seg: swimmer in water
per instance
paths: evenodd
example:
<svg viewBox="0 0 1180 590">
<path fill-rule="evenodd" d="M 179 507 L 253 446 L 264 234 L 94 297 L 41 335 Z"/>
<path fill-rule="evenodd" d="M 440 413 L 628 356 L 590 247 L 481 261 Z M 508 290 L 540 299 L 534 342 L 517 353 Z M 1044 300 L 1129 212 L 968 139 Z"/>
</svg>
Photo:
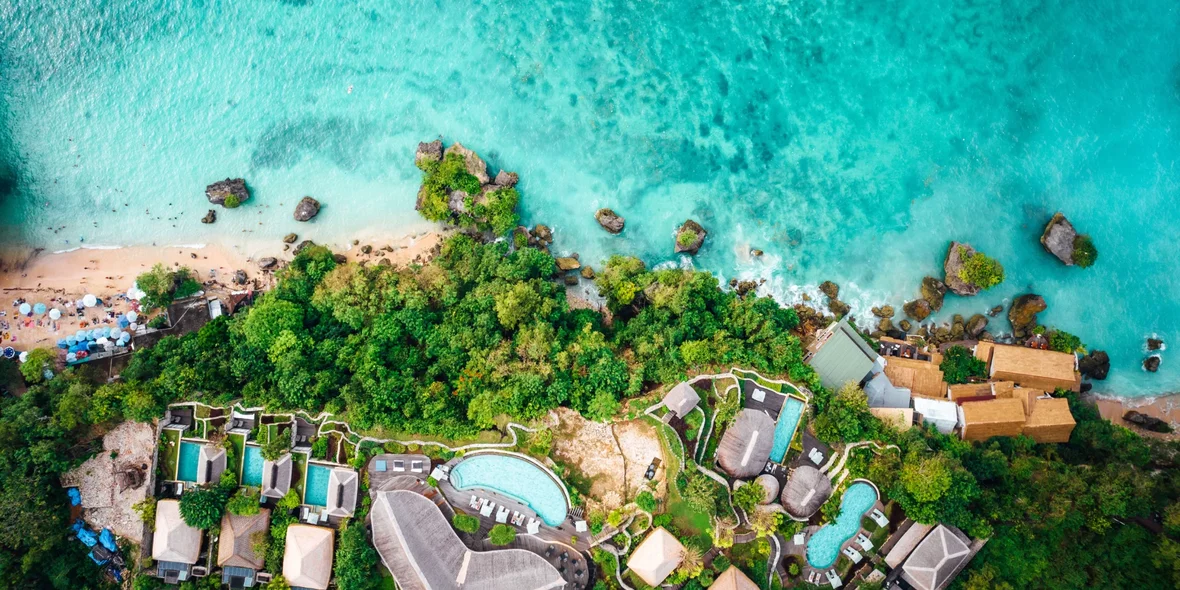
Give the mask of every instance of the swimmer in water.
<svg viewBox="0 0 1180 590">
<path fill-rule="evenodd" d="M 353 85 L 349 85 L 347 89 L 347 93 L 350 94 L 352 93 L 353 89 Z"/>
</svg>

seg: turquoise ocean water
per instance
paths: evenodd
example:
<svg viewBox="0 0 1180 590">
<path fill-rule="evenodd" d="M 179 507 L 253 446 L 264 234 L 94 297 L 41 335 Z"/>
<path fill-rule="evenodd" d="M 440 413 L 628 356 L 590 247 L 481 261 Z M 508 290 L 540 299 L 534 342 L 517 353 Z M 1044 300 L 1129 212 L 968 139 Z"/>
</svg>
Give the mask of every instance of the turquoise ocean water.
<svg viewBox="0 0 1180 590">
<path fill-rule="evenodd" d="M 1175 255 L 1180 113 L 1180 10 L 1174 2 L 1057 1 L 610 1 L 606 0 L 489 2 L 277 0 L 113 3 L 99 0 L 9 1 L 0 6 L 0 240 L 63 249 L 76 246 L 224 242 L 249 251 L 290 231 L 330 244 L 422 226 L 412 209 L 419 174 L 411 164 L 415 142 L 440 136 L 462 142 L 521 174 L 525 220 L 553 225 L 559 250 L 575 250 L 591 262 L 615 252 L 638 254 L 651 264 L 684 262 L 672 254 L 672 230 L 690 215 L 712 232 L 694 264 L 728 278 L 767 278 L 766 290 L 788 302 L 824 279 L 834 279 L 863 314 L 871 303 L 912 299 L 921 276 L 937 272 L 949 239 L 965 240 L 998 258 L 1009 268 L 1006 284 L 976 299 L 950 301 L 943 314 L 980 311 L 1031 288 L 1049 300 L 1043 323 L 1062 325 L 1111 353 L 1115 368 L 1100 389 L 1125 396 L 1179 389 L 1180 371 L 1167 352 L 1158 375 L 1140 371 L 1145 335 L 1180 338 L 1180 256 Z M 1043 224 L 1058 208 L 1095 239 L 1102 257 L 1092 270 L 1067 269 L 1043 252 L 1036 240 Z M 203 186 L 225 176 L 246 176 L 255 200 L 205 227 Z M 598 229 L 591 214 L 608 205 L 627 217 L 627 231 L 615 238 Z M 314 223 L 297 227 L 290 212 L 305 193 L 326 205 Z M 746 255 L 751 246 L 767 251 L 758 261 Z"/>
</svg>

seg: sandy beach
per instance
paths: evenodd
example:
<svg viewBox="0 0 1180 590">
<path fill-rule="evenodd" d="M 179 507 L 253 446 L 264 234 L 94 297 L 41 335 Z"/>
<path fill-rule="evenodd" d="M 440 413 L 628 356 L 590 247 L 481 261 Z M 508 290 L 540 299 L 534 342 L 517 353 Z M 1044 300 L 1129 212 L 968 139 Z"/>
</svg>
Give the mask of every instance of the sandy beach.
<svg viewBox="0 0 1180 590">
<path fill-rule="evenodd" d="M 1113 423 L 1129 428 L 1143 435 L 1164 440 L 1180 440 L 1180 432 L 1174 432 L 1170 434 L 1159 433 L 1146 430 L 1122 420 L 1124 413 L 1133 410 L 1169 422 L 1174 430 L 1180 431 L 1180 394 L 1163 395 L 1136 398 L 1090 397 L 1096 404 L 1102 416 Z"/>
<path fill-rule="evenodd" d="M 139 308 L 123 296 L 134 284 L 136 276 L 161 263 L 171 268 L 186 267 L 192 270 L 209 296 L 225 297 L 230 291 L 251 288 L 258 290 L 268 288 L 273 282 L 273 272 L 260 270 L 258 260 L 271 255 L 284 264 L 292 258 L 293 245 L 279 243 L 252 257 L 218 245 L 154 247 L 143 246 L 97 249 L 79 249 L 58 253 L 24 249 L 11 249 L 0 253 L 0 320 L 0 345 L 14 347 L 19 351 L 55 344 L 58 339 L 85 327 L 111 324 L 115 316 Z M 373 264 L 387 259 L 393 267 L 425 262 L 436 252 L 445 234 L 438 232 L 419 232 L 415 234 L 355 243 L 341 253 L 350 260 Z M 64 314 L 54 322 L 44 315 L 21 318 L 18 311 L 19 302 L 43 303 L 49 308 L 59 308 Z M 104 304 L 75 313 L 75 302 L 87 294 L 95 294 Z M 237 285 L 232 282 L 237 270 L 246 271 L 247 285 Z"/>
</svg>

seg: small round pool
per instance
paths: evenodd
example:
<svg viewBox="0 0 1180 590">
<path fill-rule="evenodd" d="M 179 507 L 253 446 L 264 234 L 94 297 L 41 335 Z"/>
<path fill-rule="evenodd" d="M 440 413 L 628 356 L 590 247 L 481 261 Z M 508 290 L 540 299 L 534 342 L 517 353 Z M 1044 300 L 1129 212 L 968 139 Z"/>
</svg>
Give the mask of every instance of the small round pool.
<svg viewBox="0 0 1180 590">
<path fill-rule="evenodd" d="M 806 554 L 808 563 L 813 567 L 820 569 L 828 568 L 836 562 L 842 545 L 859 530 L 863 515 L 874 505 L 878 498 L 878 493 L 872 485 L 862 481 L 851 484 L 843 494 L 839 513 L 835 521 L 824 526 L 807 541 Z"/>
<path fill-rule="evenodd" d="M 492 490 L 519 501 L 531 507 L 548 526 L 557 526 L 564 521 L 568 512 L 568 505 L 564 491 L 549 473 L 528 460 L 509 455 L 489 453 L 474 455 L 464 459 L 454 466 L 450 474 L 450 481 L 455 488 L 465 490 L 476 488 Z"/>
</svg>

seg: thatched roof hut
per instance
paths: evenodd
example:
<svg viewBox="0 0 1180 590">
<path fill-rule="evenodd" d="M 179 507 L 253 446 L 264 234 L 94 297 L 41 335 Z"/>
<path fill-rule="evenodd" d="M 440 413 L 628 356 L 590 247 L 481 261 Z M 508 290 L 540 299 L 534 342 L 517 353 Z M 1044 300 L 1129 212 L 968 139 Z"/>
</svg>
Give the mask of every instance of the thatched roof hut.
<svg viewBox="0 0 1180 590">
<path fill-rule="evenodd" d="M 659 527 L 650 533 L 639 545 L 632 554 L 627 563 L 627 567 L 645 582 L 652 586 L 659 586 L 681 563 L 685 549 L 683 545 L 670 533 L 664 527 Z"/>
<path fill-rule="evenodd" d="M 730 567 L 717 577 L 713 584 L 709 586 L 709 590 L 758 590 L 759 586 L 751 580 L 735 566 L 731 565 Z"/>
<path fill-rule="evenodd" d="M 768 460 L 773 444 L 775 423 L 766 412 L 744 408 L 736 417 L 733 423 L 725 432 L 717 451 L 717 459 L 723 469 L 732 476 L 738 478 L 750 478 L 759 474 Z"/>
<path fill-rule="evenodd" d="M 334 536 L 334 529 L 303 524 L 291 524 L 287 531 L 282 573 L 289 586 L 317 590 L 326 590 L 332 575 Z"/>
<path fill-rule="evenodd" d="M 764 489 L 764 495 L 763 500 L 759 503 L 765 505 L 770 503 L 779 496 L 780 486 L 778 481 L 772 474 L 762 474 L 757 477 L 752 484 L 759 485 Z"/>
<path fill-rule="evenodd" d="M 782 504 L 789 514 L 797 518 L 808 518 L 817 512 L 830 496 L 832 492 L 832 487 L 830 479 L 816 468 L 805 465 L 796 468 L 788 479 L 781 496 Z"/>
<path fill-rule="evenodd" d="M 674 413 L 678 417 L 683 419 L 691 410 L 697 406 L 700 400 L 700 396 L 692 386 L 687 382 L 682 382 L 674 387 L 663 399 L 662 402 L 666 408 Z"/>
</svg>

